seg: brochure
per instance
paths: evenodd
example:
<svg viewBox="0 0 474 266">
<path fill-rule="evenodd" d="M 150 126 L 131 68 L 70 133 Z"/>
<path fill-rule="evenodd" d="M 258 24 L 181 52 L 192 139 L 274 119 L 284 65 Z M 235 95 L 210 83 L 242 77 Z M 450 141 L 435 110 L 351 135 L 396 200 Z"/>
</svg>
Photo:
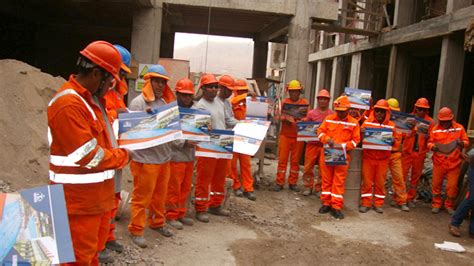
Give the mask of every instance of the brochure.
<svg viewBox="0 0 474 266">
<path fill-rule="evenodd" d="M 179 110 L 176 102 L 170 103 L 153 110 L 152 114 L 145 112 L 135 112 L 119 114 L 119 136 L 118 143 L 121 148 L 126 148 L 132 150 L 136 150 L 149 148 L 182 138 L 182 134 L 179 117 Z"/>
<path fill-rule="evenodd" d="M 365 130 L 362 146 L 363 149 L 382 150 L 389 151 L 392 149 L 393 133 L 392 129 L 384 128 L 370 128 L 366 127 Z"/>
<path fill-rule="evenodd" d="M 0 265 L 49 265 L 70 262 L 74 262 L 75 258 L 70 233 L 63 188 L 63 185 L 49 185 L 20 191 L 19 193 L 4 193 L 0 194 Z"/>
<path fill-rule="evenodd" d="M 248 120 L 239 121 L 233 130 L 235 135 L 234 136 L 234 152 L 253 156 L 257 153 L 265 137 L 267 132 L 270 125 L 269 121 Z"/>
<path fill-rule="evenodd" d="M 325 144 L 324 147 L 324 157 L 326 165 L 333 165 L 331 166 L 338 165 L 346 165 L 347 163 L 347 159 L 345 145 L 338 144 L 334 144 L 334 147 L 330 147 L 329 145 Z"/>
<path fill-rule="evenodd" d="M 210 141 L 209 131 L 207 126 L 211 124 L 211 116 L 209 112 L 202 110 L 193 109 L 181 107 L 179 107 L 180 119 L 180 125 L 183 132 L 183 136 L 182 139 L 190 140 L 195 141 Z"/>
<path fill-rule="evenodd" d="M 395 111 L 391 111 L 391 116 L 390 120 L 394 122 L 396 126 L 397 131 L 403 133 L 410 134 L 415 126 L 417 122 L 415 116 L 411 114 L 400 112 Z"/>
<path fill-rule="evenodd" d="M 305 105 L 298 104 L 294 104 L 284 103 L 282 107 L 282 114 L 284 115 L 288 115 L 293 117 L 299 119 L 305 118 L 307 114 L 309 105 L 305 104 Z"/>
<path fill-rule="evenodd" d="M 246 104 L 247 108 L 246 113 L 246 119 L 267 120 L 269 108 L 268 98 L 259 96 L 260 97 L 256 97 L 256 99 L 252 99 L 252 97 L 247 97 L 246 100 Z"/>
<path fill-rule="evenodd" d="M 426 120 L 416 117 L 416 125 L 417 133 L 420 134 L 427 135 L 429 134 L 430 122 Z"/>
<path fill-rule="evenodd" d="M 210 142 L 199 142 L 197 146 L 195 155 L 198 157 L 204 157 L 226 159 L 232 159 L 233 146 L 234 138 L 234 132 L 230 130 L 212 130 L 210 133 Z"/>
<path fill-rule="evenodd" d="M 317 130 L 321 124 L 321 122 L 317 122 L 309 121 L 307 122 L 297 122 L 297 131 L 298 129 L 297 137 L 297 141 L 319 141 L 319 139 L 317 135 Z"/>
<path fill-rule="evenodd" d="M 370 105 L 371 91 L 352 88 L 346 87 L 344 92 L 348 97 L 352 108 L 354 108 L 366 110 L 370 109 Z"/>
</svg>

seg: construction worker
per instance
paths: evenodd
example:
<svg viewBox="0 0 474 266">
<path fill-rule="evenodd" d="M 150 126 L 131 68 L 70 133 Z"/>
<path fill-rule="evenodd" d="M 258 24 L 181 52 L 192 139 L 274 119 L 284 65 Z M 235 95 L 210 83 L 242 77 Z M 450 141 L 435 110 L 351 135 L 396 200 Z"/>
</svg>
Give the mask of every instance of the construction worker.
<svg viewBox="0 0 474 266">
<path fill-rule="evenodd" d="M 128 87 L 126 81 L 126 75 L 131 73 L 130 67 L 131 55 L 127 49 L 117 44 L 113 46 L 120 52 L 122 60 L 121 67 L 119 73 L 120 81 L 115 83 L 113 87 L 107 91 L 104 97 L 105 101 L 105 108 L 107 112 L 110 123 L 113 124 L 118 117 L 118 113 L 128 112 L 125 104 L 123 98 L 128 92 Z M 115 218 L 120 200 L 122 169 L 117 169 L 115 173 L 115 205 L 111 212 L 110 222 L 111 221 L 109 233 L 105 247 L 103 247 L 99 253 L 98 257 L 99 263 L 111 263 L 114 261 L 107 250 L 112 250 L 121 253 L 124 249 L 122 245 L 117 240 L 115 236 Z"/>
<path fill-rule="evenodd" d="M 106 114 L 103 97 L 112 84 L 113 80 L 119 81 L 119 71 L 122 61 L 119 52 L 110 43 L 103 41 L 96 41 L 91 43 L 82 50 L 77 64 L 78 68 L 78 75 L 71 75 L 68 81 L 64 83 L 49 103 L 47 112 L 48 116 L 48 135 L 50 151 L 49 177 L 52 184 L 63 184 L 71 237 L 77 265 L 98 265 L 98 253 L 105 245 L 110 225 L 110 213 L 114 206 L 114 181 L 115 169 L 123 168 L 128 162 L 132 154 L 126 150 L 112 147 L 114 135 Z"/>
<path fill-rule="evenodd" d="M 214 215 L 223 216 L 228 216 L 230 211 L 223 209 L 222 204 L 225 197 L 225 182 L 230 170 L 230 160 L 226 159 L 209 158 L 205 157 L 197 157 L 197 170 L 195 196 L 195 201 L 196 219 L 201 222 L 208 223 L 209 219 L 206 211 Z M 219 89 L 219 83 L 213 74 L 203 74 L 200 79 L 199 87 L 203 92 L 203 96 L 195 105 L 196 108 L 205 110 L 210 112 L 212 128 L 226 130 L 226 114 L 223 100 L 218 100 L 217 94 Z"/>
<path fill-rule="evenodd" d="M 322 187 L 321 196 L 322 206 L 319 210 L 319 213 L 323 214 L 331 211 L 332 216 L 337 219 L 343 219 L 344 215 L 341 211 L 343 205 L 344 183 L 346 178 L 350 160 L 350 156 L 347 152 L 355 148 L 360 140 L 360 128 L 357 120 L 347 114 L 350 107 L 350 103 L 347 96 L 341 96 L 334 101 L 334 109 L 337 114 L 332 114 L 326 117 L 323 121 L 317 132 L 320 140 L 323 144 L 332 147 L 336 144 L 345 145 L 346 153 L 346 165 L 326 165 L 324 156 L 320 156 L 320 170 L 322 174 Z"/>
<path fill-rule="evenodd" d="M 362 158 L 362 174 L 361 197 L 361 205 L 358 212 L 365 213 L 373 206 L 376 212 L 382 214 L 383 212 L 382 205 L 383 207 L 385 196 L 385 186 L 387 171 L 391 154 L 391 150 L 379 150 L 364 148 Z M 377 101 L 371 114 L 367 120 L 361 125 L 361 131 L 363 132 L 368 128 L 378 128 L 391 129 L 393 138 L 391 145 L 395 147 L 396 140 L 399 141 L 400 139 L 394 136 L 396 135 L 395 124 L 390 119 L 390 107 L 386 100 L 382 99 Z"/>
<path fill-rule="evenodd" d="M 394 194 L 392 199 L 391 206 L 399 208 L 403 211 L 409 212 L 409 208 L 407 205 L 407 196 L 406 185 L 403 177 L 403 173 L 401 156 L 401 149 L 402 135 L 400 132 L 396 132 L 394 136 L 395 140 L 395 144 L 392 149 L 391 154 L 389 158 L 389 162 L 388 166 L 391 174 L 393 190 Z M 391 98 L 386 101 L 389 105 L 391 111 L 400 111 L 398 100 L 394 98 Z"/>
<path fill-rule="evenodd" d="M 299 172 L 299 163 L 304 147 L 304 142 L 297 142 L 297 130 L 296 123 L 299 119 L 289 115 L 281 114 L 280 119 L 282 122 L 278 146 L 278 162 L 277 175 L 276 177 L 274 191 L 281 191 L 284 187 L 286 176 L 286 171 L 289 158 L 290 160 L 290 173 L 288 179 L 289 189 L 296 192 L 300 191 L 297 185 L 297 183 Z M 286 104 L 301 105 L 309 106 L 307 99 L 299 98 L 303 88 L 298 80 L 291 80 L 286 86 L 286 90 L 290 97 L 282 100 L 282 110 L 284 109 Z"/>
<path fill-rule="evenodd" d="M 418 183 L 423 171 L 425 158 L 428 151 L 427 145 L 428 135 L 422 134 L 417 132 L 417 127 L 415 127 L 410 134 L 405 134 L 403 138 L 402 153 L 402 162 L 403 174 L 405 183 L 408 183 L 408 174 L 411 169 L 411 173 L 407 197 L 407 204 L 410 209 L 415 207 L 414 201 L 416 197 Z M 434 120 L 428 115 L 430 106 L 428 100 L 425 98 L 419 98 L 415 103 L 413 112 L 412 113 L 417 117 L 430 122 L 429 131 L 432 130 Z"/>
<path fill-rule="evenodd" d="M 224 110 L 225 128 L 227 129 L 231 129 L 237 124 L 238 120 L 234 116 L 232 105 L 228 99 L 233 94 L 234 88 L 234 79 L 228 75 L 224 75 L 219 78 L 218 83 L 219 90 L 216 98 L 215 99 L 224 106 Z M 230 161 L 229 159 L 229 165 Z M 230 171 L 230 165 L 229 166 Z"/>
<path fill-rule="evenodd" d="M 447 179 L 446 190 L 446 198 L 444 203 L 444 207 L 450 215 L 454 215 L 454 201 L 458 192 L 458 178 L 461 170 L 462 156 L 462 150 L 469 145 L 469 140 L 463 126 L 454 121 L 454 115 L 450 108 L 444 107 L 438 111 L 438 123 L 430 132 L 430 136 L 428 142 L 428 149 L 434 152 L 432 157 L 433 163 L 432 192 L 433 197 L 432 204 L 432 213 L 439 213 L 442 206 L 442 186 L 445 177 Z M 441 147 L 444 145 L 449 147 Z"/>
<path fill-rule="evenodd" d="M 188 197 L 191 191 L 195 157 L 195 142 L 187 140 L 178 140 L 173 142 L 173 153 L 170 165 L 171 171 L 166 200 L 166 217 L 167 223 L 176 229 L 180 230 L 183 229 L 183 225 L 191 226 L 195 223 L 193 219 L 186 217 Z M 193 81 L 187 78 L 183 78 L 178 81 L 176 85 L 175 90 L 179 107 L 191 108 L 193 104 L 193 97 L 195 93 Z"/>
<path fill-rule="evenodd" d="M 233 152 L 233 157 L 231 161 L 231 177 L 233 180 L 233 186 L 234 194 L 238 196 L 240 195 L 244 196 L 253 201 L 255 201 L 256 197 L 254 192 L 252 172 L 251 171 L 251 156 L 249 155 L 237 153 Z M 248 94 L 249 89 L 248 85 L 246 81 L 242 79 L 237 79 L 234 84 L 234 96 L 231 101 L 232 106 L 233 110 L 234 116 L 237 120 L 245 120 L 246 116 L 246 98 Z M 240 163 L 240 172 L 241 182 L 238 175 L 237 165 L 237 161 L 241 162 Z M 241 191 L 243 186 L 243 192 Z"/>
<path fill-rule="evenodd" d="M 165 237 L 170 237 L 174 235 L 165 225 L 165 203 L 170 175 L 170 165 L 171 157 L 173 153 L 171 143 L 167 143 L 156 146 L 135 151 L 135 155 L 130 166 L 134 181 L 134 186 L 131 198 L 131 220 L 128 229 L 135 244 L 143 249 L 148 245 L 143 235 L 146 222 L 151 229 L 155 230 Z M 142 93 L 132 100 L 130 104 L 130 110 L 135 111 L 150 111 L 171 102 L 175 101 L 175 97 L 168 85 L 169 75 L 163 66 L 159 65 L 151 65 L 144 77 L 145 82 L 142 89 Z"/>
<path fill-rule="evenodd" d="M 474 149 L 471 148 L 469 152 L 462 157 L 469 163 L 468 176 L 468 185 L 469 185 L 467 198 L 462 201 L 457 208 L 455 213 L 452 217 L 451 221 L 449 225 L 449 232 L 454 236 L 459 237 L 461 236 L 460 227 L 464 219 L 468 215 L 469 211 L 471 211 L 469 227 L 469 236 L 474 239 L 474 216 L 472 212 L 474 208 Z"/>
<path fill-rule="evenodd" d="M 322 153 L 322 149 L 323 145 L 320 141 L 311 141 L 306 144 L 305 153 L 304 168 L 304 172 L 303 177 L 305 189 L 303 193 L 304 196 L 308 196 L 312 194 L 314 188 L 314 192 L 321 192 L 321 172 L 322 171 L 318 170 L 318 179 L 315 186 L 314 183 L 314 168 L 315 164 L 319 162 L 319 158 Z M 317 99 L 317 107 L 309 112 L 308 113 L 306 119 L 308 121 L 318 122 L 322 123 L 325 117 L 334 113 L 329 107 L 330 97 L 330 93 L 325 89 L 323 89 L 318 92 Z"/>
</svg>

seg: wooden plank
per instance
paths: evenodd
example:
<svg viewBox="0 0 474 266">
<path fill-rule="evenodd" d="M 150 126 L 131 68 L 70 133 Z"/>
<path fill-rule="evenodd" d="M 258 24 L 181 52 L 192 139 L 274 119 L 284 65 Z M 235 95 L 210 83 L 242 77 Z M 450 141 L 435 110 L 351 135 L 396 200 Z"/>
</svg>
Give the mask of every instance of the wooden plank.
<svg viewBox="0 0 474 266">
<path fill-rule="evenodd" d="M 358 44 L 348 43 L 313 53 L 309 55 L 308 60 L 310 62 L 314 62 L 320 60 L 326 60 L 338 56 L 348 55 L 354 53 L 375 48 L 384 46 L 409 42 L 448 35 L 455 31 L 465 30 L 469 22 L 472 20 L 474 12 L 474 6 L 470 6 L 439 17 L 434 18 L 397 29 L 393 30 L 389 32 L 380 34 L 376 39 L 358 41 Z"/>
<path fill-rule="evenodd" d="M 312 29 L 321 30 L 323 30 L 329 32 L 337 32 L 350 34 L 359 35 L 370 36 L 374 36 L 379 34 L 379 32 L 355 28 L 345 27 L 341 27 L 333 25 L 327 24 L 313 23 L 312 25 Z"/>
</svg>

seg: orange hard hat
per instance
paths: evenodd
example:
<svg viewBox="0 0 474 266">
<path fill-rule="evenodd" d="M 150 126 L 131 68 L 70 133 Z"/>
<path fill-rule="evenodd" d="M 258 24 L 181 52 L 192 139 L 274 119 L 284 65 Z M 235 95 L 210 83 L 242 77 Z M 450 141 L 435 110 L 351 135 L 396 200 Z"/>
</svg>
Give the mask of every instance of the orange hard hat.
<svg viewBox="0 0 474 266">
<path fill-rule="evenodd" d="M 374 107 L 374 109 L 383 109 L 388 111 L 390 110 L 390 106 L 386 100 L 385 99 L 381 99 L 377 101 Z"/>
<path fill-rule="evenodd" d="M 429 109 L 430 108 L 429 103 L 429 101 L 425 98 L 420 98 L 416 101 L 415 106 L 416 107 Z"/>
<path fill-rule="evenodd" d="M 185 94 L 190 94 L 194 95 L 195 94 L 194 85 L 192 81 L 190 79 L 186 78 L 183 78 L 179 80 L 176 85 L 175 90 L 177 92 Z"/>
<path fill-rule="evenodd" d="M 335 100 L 333 106 L 334 104 L 334 109 L 337 111 L 345 111 L 349 109 L 350 107 L 350 102 L 348 97 L 346 96 L 340 96 Z"/>
<path fill-rule="evenodd" d="M 304 87 L 302 87 L 300 82 L 297 80 L 291 80 L 291 81 L 287 83 L 286 88 L 288 90 L 300 90 Z"/>
<path fill-rule="evenodd" d="M 322 97 L 326 98 L 330 98 L 330 94 L 329 93 L 326 89 L 323 89 L 319 91 L 317 97 L 318 98 Z"/>
<path fill-rule="evenodd" d="M 442 107 L 444 108 L 441 108 L 438 114 L 438 120 L 441 121 L 449 121 L 454 119 L 454 115 L 451 109 L 447 107 Z"/>
<path fill-rule="evenodd" d="M 225 87 L 230 90 L 234 90 L 234 79 L 229 75 L 224 75 L 220 77 L 218 82 L 219 84 L 220 85 Z"/>
<path fill-rule="evenodd" d="M 85 47 L 80 53 L 80 54 L 93 62 L 93 63 L 102 68 L 113 76 L 114 79 L 118 82 L 120 81 L 119 72 L 121 68 L 122 62 L 122 58 L 119 52 L 112 44 L 105 41 L 94 41 Z"/>
<path fill-rule="evenodd" d="M 217 84 L 218 82 L 214 75 L 212 74 L 203 74 L 200 79 L 199 88 L 200 88 L 205 85 L 216 83 Z"/>
<path fill-rule="evenodd" d="M 239 79 L 235 81 L 234 85 L 234 89 L 238 91 L 239 90 L 249 90 L 249 87 L 246 81 L 242 79 Z"/>
</svg>

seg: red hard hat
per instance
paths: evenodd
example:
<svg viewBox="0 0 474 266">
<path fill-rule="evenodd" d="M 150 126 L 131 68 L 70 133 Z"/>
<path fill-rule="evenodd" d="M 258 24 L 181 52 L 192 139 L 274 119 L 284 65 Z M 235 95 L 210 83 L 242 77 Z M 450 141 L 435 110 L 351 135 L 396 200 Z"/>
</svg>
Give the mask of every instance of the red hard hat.
<svg viewBox="0 0 474 266">
<path fill-rule="evenodd" d="M 205 85 L 216 83 L 219 83 L 213 74 L 203 74 L 200 79 L 200 81 L 199 88 L 200 88 Z"/>
<path fill-rule="evenodd" d="M 119 74 L 118 76 L 122 63 L 122 59 L 120 54 L 118 50 L 111 44 L 105 41 L 94 41 L 85 47 L 80 53 L 82 55 L 90 60 L 97 65 L 105 70 L 112 75 L 117 82 L 120 81 Z"/>
<path fill-rule="evenodd" d="M 377 101 L 374 107 L 374 109 L 379 109 L 390 110 L 390 106 L 386 100 L 385 99 L 381 99 Z"/>
<path fill-rule="evenodd" d="M 194 85 L 192 81 L 190 79 L 186 78 L 183 78 L 179 80 L 176 85 L 175 90 L 177 92 L 185 94 L 190 94 L 194 95 L 195 94 Z"/>
<path fill-rule="evenodd" d="M 319 91 L 317 97 L 318 98 L 322 97 L 326 98 L 330 98 L 330 94 L 329 93 L 326 89 L 323 89 Z"/>
<path fill-rule="evenodd" d="M 235 81 L 234 85 L 234 89 L 238 91 L 239 90 L 249 90 L 249 87 L 246 81 L 242 79 L 239 79 Z"/>
<path fill-rule="evenodd" d="M 449 121 L 454 119 L 454 115 L 451 109 L 447 107 L 442 107 L 444 108 L 441 108 L 438 114 L 438 120 L 441 121 Z"/>
<path fill-rule="evenodd" d="M 234 79 L 229 75 L 224 75 L 220 77 L 218 83 L 219 81 L 219 85 L 223 86 L 230 90 L 234 90 Z"/>
<path fill-rule="evenodd" d="M 415 106 L 416 107 L 424 108 L 428 109 L 430 108 L 429 103 L 429 101 L 425 98 L 420 98 L 416 101 Z"/>
</svg>

